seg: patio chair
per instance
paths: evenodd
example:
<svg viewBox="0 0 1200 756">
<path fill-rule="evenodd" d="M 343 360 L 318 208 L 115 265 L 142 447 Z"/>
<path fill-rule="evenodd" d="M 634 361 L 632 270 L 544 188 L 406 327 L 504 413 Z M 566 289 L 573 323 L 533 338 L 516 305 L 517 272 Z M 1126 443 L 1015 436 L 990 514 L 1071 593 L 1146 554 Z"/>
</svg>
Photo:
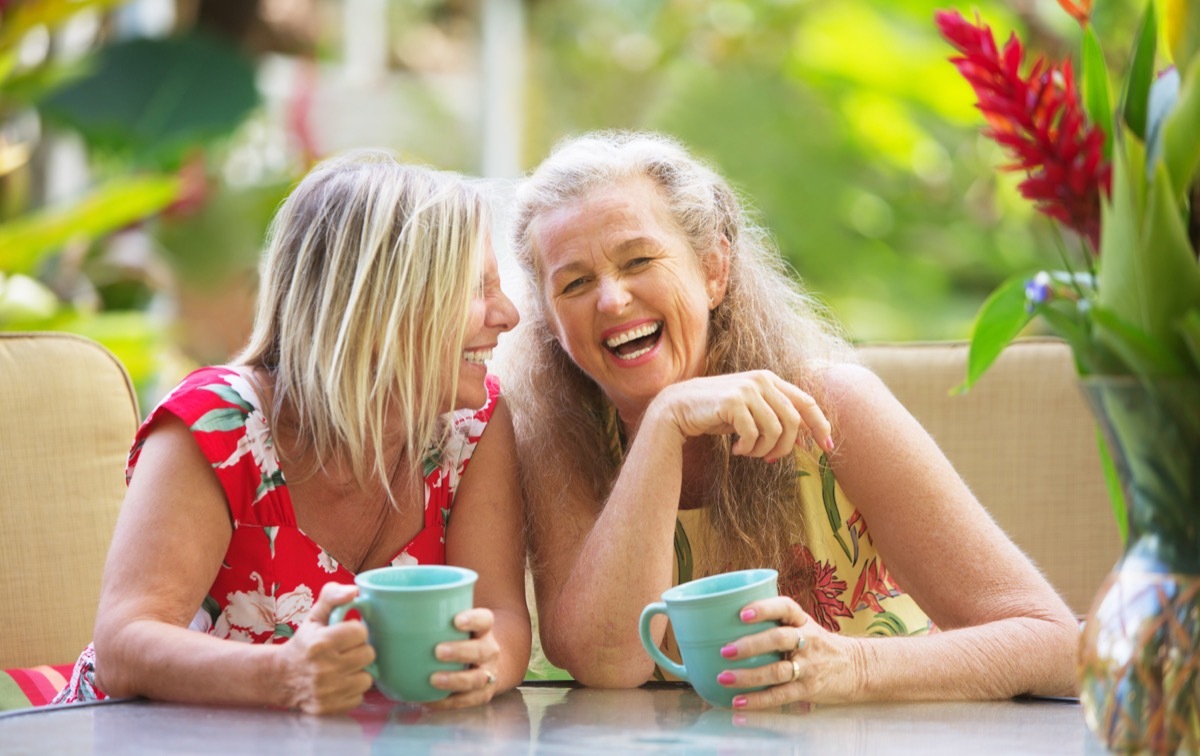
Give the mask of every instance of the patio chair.
<svg viewBox="0 0 1200 756">
<path fill-rule="evenodd" d="M 140 420 L 136 397 L 125 368 L 102 345 L 70 333 L 0 333 L 0 575 L 0 668 L 25 667 L 43 671 L 32 679 L 0 674 L 0 704 L 18 694 L 17 688 L 51 688 L 61 682 L 48 665 L 71 664 L 92 637 L 103 564 L 125 488 L 124 469 L 129 446 Z"/>
<path fill-rule="evenodd" d="M 1012 344 L 977 384 L 964 395 L 948 393 L 964 379 L 968 345 L 964 342 L 871 344 L 859 347 L 859 355 L 931 434 L 982 503 L 1013 540 L 1035 562 L 1077 615 L 1085 615 L 1102 581 L 1120 555 L 1120 542 L 1100 464 L 1095 424 L 1078 385 L 1069 347 L 1055 339 L 1026 339 Z"/>
</svg>

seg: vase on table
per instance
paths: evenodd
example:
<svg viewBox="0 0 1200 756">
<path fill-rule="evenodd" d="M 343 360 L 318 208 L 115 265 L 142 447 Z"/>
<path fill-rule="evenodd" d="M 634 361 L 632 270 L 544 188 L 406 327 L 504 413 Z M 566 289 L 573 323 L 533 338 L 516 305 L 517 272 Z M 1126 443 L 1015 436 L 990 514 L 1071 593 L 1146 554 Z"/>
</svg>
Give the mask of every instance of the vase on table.
<svg viewBox="0 0 1200 756">
<path fill-rule="evenodd" d="M 1111 750 L 1121 752 L 1200 753 L 1200 381 L 1193 379 L 1165 379 L 1150 381 L 1121 377 L 1083 378 L 1083 388 L 1107 442 L 1125 496 L 1129 527 L 1125 551 L 1096 596 L 1083 628 L 1078 663 L 1081 702 L 1089 728 Z"/>
</svg>

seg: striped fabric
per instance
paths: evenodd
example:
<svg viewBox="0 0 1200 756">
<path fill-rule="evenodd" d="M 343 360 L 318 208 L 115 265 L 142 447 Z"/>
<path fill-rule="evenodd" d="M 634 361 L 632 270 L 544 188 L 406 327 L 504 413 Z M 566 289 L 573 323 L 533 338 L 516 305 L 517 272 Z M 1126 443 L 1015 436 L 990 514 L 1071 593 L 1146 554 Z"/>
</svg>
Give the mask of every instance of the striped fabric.
<svg viewBox="0 0 1200 756">
<path fill-rule="evenodd" d="M 0 711 L 47 705 L 67 683 L 72 670 L 72 664 L 64 665 L 44 665 L 36 667 L 0 670 Z"/>
</svg>

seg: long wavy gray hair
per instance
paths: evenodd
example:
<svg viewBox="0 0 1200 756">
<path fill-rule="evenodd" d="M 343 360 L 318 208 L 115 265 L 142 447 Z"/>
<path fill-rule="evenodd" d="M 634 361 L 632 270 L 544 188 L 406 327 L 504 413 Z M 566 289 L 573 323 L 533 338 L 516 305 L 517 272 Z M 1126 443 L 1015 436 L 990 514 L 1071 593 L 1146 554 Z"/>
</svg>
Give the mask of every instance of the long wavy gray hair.
<svg viewBox="0 0 1200 756">
<path fill-rule="evenodd" d="M 517 191 L 513 223 L 513 251 L 533 285 L 527 315 L 516 337 L 513 364 L 506 391 L 514 407 L 533 537 L 536 541 L 557 497 L 565 490 L 586 490 L 601 508 L 618 474 L 622 454 L 610 444 L 615 413 L 601 389 L 572 362 L 547 325 L 545 290 L 533 222 L 540 216 L 585 198 L 594 191 L 645 176 L 659 188 L 671 216 L 701 261 L 719 251 L 723 237 L 730 246 L 729 282 L 724 300 L 710 315 L 705 374 L 710 376 L 766 368 L 793 382 L 823 403 L 822 385 L 812 379 L 817 365 L 853 360 L 852 351 L 822 307 L 789 274 L 765 231 L 749 220 L 739 200 L 726 181 L 670 137 L 640 132 L 599 132 L 563 141 Z M 795 459 L 788 457 L 773 465 L 731 454 L 730 437 L 705 437 L 704 502 L 721 551 L 717 563 L 731 567 L 783 566 L 792 533 L 776 524 L 796 521 L 797 493 Z M 554 469 L 563 488 L 550 491 L 538 469 Z"/>
</svg>

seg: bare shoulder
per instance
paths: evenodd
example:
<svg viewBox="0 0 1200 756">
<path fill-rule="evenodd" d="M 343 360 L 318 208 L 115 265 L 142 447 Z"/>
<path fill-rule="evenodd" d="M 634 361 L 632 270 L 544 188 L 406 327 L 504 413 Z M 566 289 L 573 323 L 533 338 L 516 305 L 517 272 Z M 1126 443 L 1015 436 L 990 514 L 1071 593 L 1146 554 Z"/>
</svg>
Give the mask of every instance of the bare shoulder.
<svg viewBox="0 0 1200 756">
<path fill-rule="evenodd" d="M 882 404 L 896 404 L 896 400 L 882 380 L 867 367 L 854 363 L 838 362 L 823 366 L 818 375 L 823 384 L 828 409 L 840 417 L 845 414 L 855 415 L 866 409 L 877 408 Z"/>
</svg>

